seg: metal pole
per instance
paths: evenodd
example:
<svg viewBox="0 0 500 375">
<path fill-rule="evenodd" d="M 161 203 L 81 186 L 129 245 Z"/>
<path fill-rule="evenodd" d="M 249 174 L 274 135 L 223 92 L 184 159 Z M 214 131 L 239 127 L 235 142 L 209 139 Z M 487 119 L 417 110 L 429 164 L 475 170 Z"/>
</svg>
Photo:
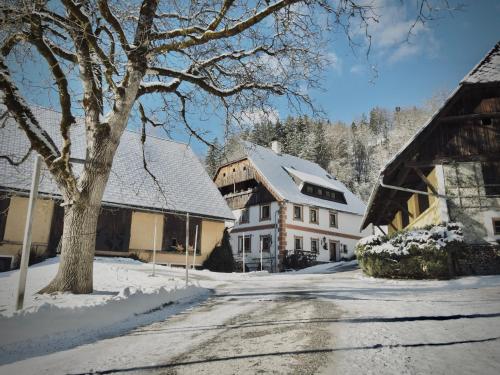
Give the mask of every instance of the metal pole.
<svg viewBox="0 0 500 375">
<path fill-rule="evenodd" d="M 195 230 L 195 240 L 194 244 L 193 261 L 192 268 L 194 271 L 195 267 L 196 253 L 197 249 L 197 245 L 198 229 L 198 225 L 196 225 Z"/>
<path fill-rule="evenodd" d="M 243 269 L 242 272 L 245 273 L 245 232 L 243 233 L 242 246 L 242 265 Z"/>
<path fill-rule="evenodd" d="M 16 308 L 18 310 L 23 308 L 24 299 L 26 282 L 32 237 L 32 231 L 33 213 L 35 206 L 38 193 L 39 181 L 42 159 L 38 154 L 35 159 L 34 168 L 28 205 L 25 229 L 24 233 L 23 244 L 20 266 L 20 273 L 17 293 Z"/>
<path fill-rule="evenodd" d="M 186 229 L 185 248 L 185 277 L 186 287 L 188 284 L 188 277 L 189 279 L 188 272 L 188 255 L 189 235 L 189 213 L 186 213 Z"/>
<path fill-rule="evenodd" d="M 156 256 L 156 245 L 157 227 L 157 215 L 155 215 L 154 231 L 153 248 L 153 268 L 152 275 L 154 278 L 155 274 Z"/>
</svg>

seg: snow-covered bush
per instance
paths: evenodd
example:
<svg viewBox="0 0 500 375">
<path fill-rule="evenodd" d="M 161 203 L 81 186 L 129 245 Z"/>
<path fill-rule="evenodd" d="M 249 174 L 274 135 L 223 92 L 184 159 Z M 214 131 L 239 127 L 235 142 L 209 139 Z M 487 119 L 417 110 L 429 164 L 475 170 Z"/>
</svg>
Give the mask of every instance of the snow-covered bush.
<svg viewBox="0 0 500 375">
<path fill-rule="evenodd" d="M 396 232 L 388 236 L 384 235 L 376 235 L 367 237 L 359 241 L 356 248 L 356 255 L 362 269 L 369 275 L 379 277 L 422 278 L 445 278 L 451 276 L 449 258 L 451 253 L 462 246 L 463 240 L 462 225 L 458 223 L 447 223 L 445 224 L 432 225 L 419 229 Z"/>
</svg>

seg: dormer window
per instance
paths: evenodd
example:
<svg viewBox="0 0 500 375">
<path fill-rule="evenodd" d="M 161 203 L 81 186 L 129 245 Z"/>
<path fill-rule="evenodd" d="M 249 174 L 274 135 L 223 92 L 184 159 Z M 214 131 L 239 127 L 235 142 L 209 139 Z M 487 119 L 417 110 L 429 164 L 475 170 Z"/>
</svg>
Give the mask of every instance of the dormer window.
<svg viewBox="0 0 500 375">
<path fill-rule="evenodd" d="M 346 200 L 343 193 L 335 190 L 315 185 L 309 183 L 305 183 L 302 189 L 302 193 L 311 196 L 316 197 L 322 199 L 333 201 L 339 203 L 346 204 Z"/>
</svg>

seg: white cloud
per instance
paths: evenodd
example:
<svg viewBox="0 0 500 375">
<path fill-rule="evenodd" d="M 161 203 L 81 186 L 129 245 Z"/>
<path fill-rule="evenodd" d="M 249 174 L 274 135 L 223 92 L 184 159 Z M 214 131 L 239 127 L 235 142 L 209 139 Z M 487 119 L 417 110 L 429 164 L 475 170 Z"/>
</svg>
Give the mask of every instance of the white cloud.
<svg viewBox="0 0 500 375">
<path fill-rule="evenodd" d="M 374 7 L 374 11 L 378 16 L 378 22 L 373 21 L 369 21 L 368 32 L 372 39 L 372 52 L 379 60 L 385 60 L 389 63 L 394 63 L 415 56 L 424 54 L 433 55 L 437 49 L 438 44 L 433 34 L 432 30 L 422 23 L 414 23 L 419 9 L 411 8 L 415 5 L 397 0 L 373 0 L 368 3 Z M 362 37 L 364 34 L 364 30 L 360 30 L 358 36 Z"/>
<path fill-rule="evenodd" d="M 359 75 L 365 72 L 366 68 L 365 66 L 360 64 L 356 64 L 356 65 L 351 66 L 349 70 L 350 72 L 350 73 Z"/>
<path fill-rule="evenodd" d="M 342 60 L 337 56 L 335 52 L 331 51 L 326 54 L 326 56 L 328 63 L 328 67 L 339 74 L 342 72 Z"/>
</svg>

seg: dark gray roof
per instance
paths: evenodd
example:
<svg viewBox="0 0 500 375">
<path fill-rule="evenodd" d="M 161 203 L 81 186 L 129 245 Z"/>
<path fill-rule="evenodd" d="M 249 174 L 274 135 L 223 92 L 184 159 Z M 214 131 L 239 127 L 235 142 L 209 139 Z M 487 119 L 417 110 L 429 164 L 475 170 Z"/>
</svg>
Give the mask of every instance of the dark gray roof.
<svg viewBox="0 0 500 375">
<path fill-rule="evenodd" d="M 479 64 L 474 67 L 471 71 L 462 81 L 462 83 L 467 83 L 471 84 L 478 83 L 483 83 L 500 82 L 500 42 L 498 42 L 490 52 L 483 59 Z"/>
<path fill-rule="evenodd" d="M 146 209 L 185 212 L 208 217 L 233 220 L 234 216 L 217 188 L 210 178 L 199 160 L 188 145 L 160 138 L 149 136 L 146 141 L 146 158 L 149 168 L 158 180 L 163 194 L 143 166 L 140 134 L 126 130 L 123 135 L 114 160 L 111 174 L 103 198 L 103 203 L 117 204 L 132 207 L 141 207 Z M 27 161 L 15 168 L 4 159 L 0 159 L 0 188 L 29 191 L 34 155 L 30 155 Z M 29 150 L 29 142 L 24 133 L 13 120 L 8 120 L 6 126 L 0 129 L 0 155 L 8 155 L 17 161 Z M 32 108 L 40 123 L 51 135 L 57 144 L 61 144 L 61 138 L 57 129 L 61 113 L 38 107 Z M 84 127 L 81 119 L 77 119 L 77 123 L 71 130 L 73 158 L 84 159 L 85 151 Z M 43 169 L 39 192 L 52 195 L 59 195 L 58 189 L 46 169 Z M 76 176 L 83 167 L 74 163 L 73 168 Z"/>
</svg>

